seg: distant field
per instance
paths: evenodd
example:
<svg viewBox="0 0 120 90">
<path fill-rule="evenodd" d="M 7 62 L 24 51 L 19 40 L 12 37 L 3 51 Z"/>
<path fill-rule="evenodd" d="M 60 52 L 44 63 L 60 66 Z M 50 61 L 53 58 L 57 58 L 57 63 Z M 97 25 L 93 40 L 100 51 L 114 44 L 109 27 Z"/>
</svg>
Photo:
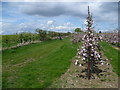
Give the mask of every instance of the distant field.
<svg viewBox="0 0 120 90">
<path fill-rule="evenodd" d="M 70 40 L 67 38 L 66 38 L 62 40 L 55 40 L 47 41 L 35 44 L 27 45 L 29 46 L 24 46 L 19 48 L 7 50 L 3 51 L 3 72 L 3 88 L 44 88 L 50 86 L 53 81 L 57 78 L 61 76 L 65 71 L 66 73 L 67 67 L 68 69 L 71 62 L 71 60 L 75 55 L 76 54 L 78 45 L 76 44 L 72 44 Z"/>
<path fill-rule="evenodd" d="M 117 50 L 112 47 L 113 46 L 105 42 L 101 42 L 101 44 L 103 48 L 105 56 L 110 60 L 112 57 L 111 63 L 113 67 L 113 71 L 116 72 L 120 77 L 120 65 L 119 64 L 120 62 L 118 61 L 120 57 L 118 54 L 119 52 L 120 54 L 120 50 Z"/>
</svg>

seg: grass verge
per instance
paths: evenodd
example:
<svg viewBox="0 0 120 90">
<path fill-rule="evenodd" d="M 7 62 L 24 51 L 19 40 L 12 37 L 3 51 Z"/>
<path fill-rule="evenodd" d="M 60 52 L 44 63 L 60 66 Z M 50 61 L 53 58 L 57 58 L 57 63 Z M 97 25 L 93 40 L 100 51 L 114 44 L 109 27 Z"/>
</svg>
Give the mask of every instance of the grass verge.
<svg viewBox="0 0 120 90">
<path fill-rule="evenodd" d="M 100 43 L 102 45 L 103 48 L 103 51 L 105 55 L 108 59 L 112 61 L 110 62 L 112 65 L 113 66 L 113 71 L 117 73 L 118 76 L 120 76 L 120 65 L 119 64 L 120 63 L 119 61 L 119 58 L 120 58 L 119 53 L 120 53 L 120 50 L 118 50 L 112 47 L 113 46 L 107 43 L 107 42 L 102 42 Z M 112 60 L 111 59 L 112 59 Z"/>
</svg>

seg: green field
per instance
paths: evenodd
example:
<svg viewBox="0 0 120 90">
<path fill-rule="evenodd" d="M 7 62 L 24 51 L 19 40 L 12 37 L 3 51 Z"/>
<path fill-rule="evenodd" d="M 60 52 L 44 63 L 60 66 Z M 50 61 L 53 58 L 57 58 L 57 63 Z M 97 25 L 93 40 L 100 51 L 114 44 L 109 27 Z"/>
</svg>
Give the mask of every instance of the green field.
<svg viewBox="0 0 120 90">
<path fill-rule="evenodd" d="M 113 46 L 105 42 L 101 42 L 100 44 L 101 44 L 102 47 L 103 48 L 104 55 L 110 60 L 111 60 L 111 63 L 113 68 L 113 71 L 116 72 L 118 74 L 118 76 L 120 76 L 120 65 L 119 64 L 120 62 L 118 61 L 119 59 L 120 58 L 119 53 L 120 53 L 120 50 L 114 49 L 112 46 Z M 111 59 L 112 59 L 112 60 Z"/>
<path fill-rule="evenodd" d="M 67 68 L 69 68 L 71 61 L 71 60 L 75 55 L 76 54 L 78 45 L 76 44 L 72 44 L 70 40 L 70 39 L 67 38 L 60 41 L 61 40 L 52 40 L 30 45 L 21 47 L 14 49 L 7 50 L 3 51 L 3 55 L 2 59 L 3 65 L 3 88 L 45 88 L 51 85 L 54 80 L 59 77 L 64 73 L 66 72 Z"/>
<path fill-rule="evenodd" d="M 79 44 L 72 44 L 72 42 L 67 38 L 66 38 L 62 40 L 52 40 L 46 41 L 39 43 L 33 44 L 26 46 L 20 47 L 15 49 L 11 49 L 3 51 L 2 55 L 3 73 L 2 86 L 4 88 L 45 88 L 49 87 L 56 78 L 58 78 L 63 74 L 64 74 L 69 67 L 71 63 L 72 58 L 74 57 L 77 51 L 78 45 Z M 112 58 L 111 63 L 113 67 L 113 71 L 115 71 L 120 77 L 120 70 L 118 66 L 118 54 L 120 51 L 115 49 L 109 44 L 105 42 L 101 42 L 100 44 L 102 45 L 104 54 L 109 60 Z"/>
</svg>

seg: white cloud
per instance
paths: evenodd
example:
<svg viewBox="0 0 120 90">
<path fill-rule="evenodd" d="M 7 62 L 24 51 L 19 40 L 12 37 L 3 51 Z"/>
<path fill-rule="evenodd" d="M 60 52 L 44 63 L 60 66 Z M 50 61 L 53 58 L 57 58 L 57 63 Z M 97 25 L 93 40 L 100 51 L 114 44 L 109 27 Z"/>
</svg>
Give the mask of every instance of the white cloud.
<svg viewBox="0 0 120 90">
<path fill-rule="evenodd" d="M 55 22 L 52 20 L 51 20 L 47 21 L 48 26 L 49 25 L 51 25 Z"/>
<path fill-rule="evenodd" d="M 3 35 L 1 34 L 5 31 L 0 30 L 0 35 Z"/>
<path fill-rule="evenodd" d="M 74 28 L 76 28 L 74 25 L 69 22 L 64 23 L 60 25 L 57 25 L 57 22 L 56 22 L 52 20 L 48 20 L 48 21 L 43 22 L 45 23 L 39 23 L 39 21 L 35 21 L 34 23 L 34 21 L 28 22 L 17 24 L 10 23 L 6 22 L 3 23 L 2 26 L 3 27 L 1 33 L 6 34 L 10 34 L 24 32 L 35 32 L 35 28 L 36 30 L 37 28 L 50 31 L 63 32 L 73 31 Z"/>
<path fill-rule="evenodd" d="M 61 25 L 53 26 L 48 30 L 54 31 L 61 32 L 73 32 L 76 27 L 71 23 L 69 22 L 67 22 L 62 24 Z"/>
</svg>

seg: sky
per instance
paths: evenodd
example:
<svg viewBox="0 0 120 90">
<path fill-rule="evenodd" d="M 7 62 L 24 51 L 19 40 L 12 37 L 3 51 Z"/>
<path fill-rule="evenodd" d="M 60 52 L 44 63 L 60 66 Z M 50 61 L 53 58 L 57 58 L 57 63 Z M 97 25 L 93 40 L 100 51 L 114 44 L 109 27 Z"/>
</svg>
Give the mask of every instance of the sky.
<svg viewBox="0 0 120 90">
<path fill-rule="evenodd" d="M 88 5 L 90 6 L 90 10 L 93 16 L 95 31 L 99 31 L 100 30 L 104 32 L 107 31 L 111 31 L 117 28 L 118 28 L 118 3 L 116 2 L 3 2 L 0 4 L 0 8 L 1 6 L 0 12 L 2 12 L 2 20 L 0 20 L 0 26 L 2 26 L 2 31 L 1 29 L 0 34 L 4 34 L 2 35 L 9 34 L 13 34 L 23 32 L 35 32 L 35 28 L 36 30 L 37 28 L 49 31 L 64 32 L 73 32 L 75 28 L 77 28 L 86 29 L 85 22 L 86 21 Z"/>
</svg>

